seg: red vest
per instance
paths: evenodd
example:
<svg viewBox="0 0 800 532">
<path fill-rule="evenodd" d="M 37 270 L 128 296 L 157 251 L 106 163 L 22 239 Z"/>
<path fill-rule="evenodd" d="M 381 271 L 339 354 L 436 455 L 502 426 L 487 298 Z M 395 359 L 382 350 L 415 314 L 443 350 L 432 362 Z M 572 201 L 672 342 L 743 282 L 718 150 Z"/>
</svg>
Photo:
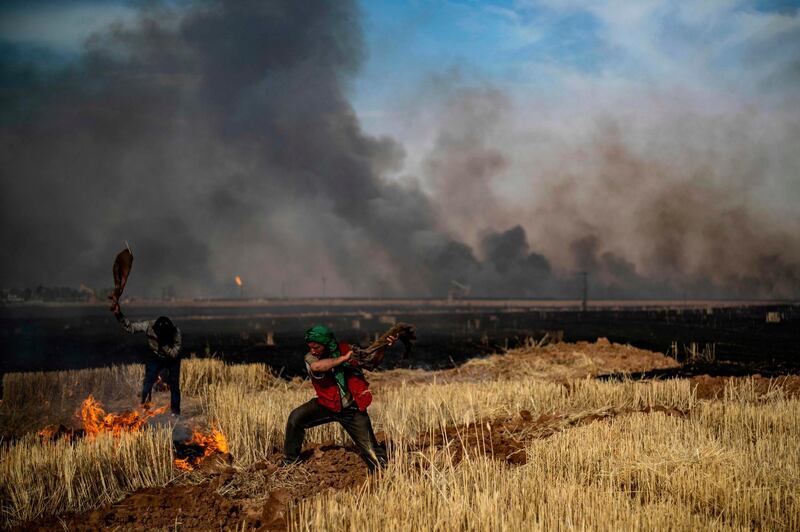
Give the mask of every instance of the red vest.
<svg viewBox="0 0 800 532">
<path fill-rule="evenodd" d="M 318 379 L 312 377 L 311 381 L 317 395 L 319 404 L 335 412 L 340 412 L 342 408 L 340 393 L 335 378 L 329 370 L 324 377 Z M 368 383 L 362 375 L 354 373 L 345 369 L 345 380 L 347 387 L 353 398 L 356 405 L 360 411 L 365 411 L 372 401 L 372 395 L 368 387 Z M 339 346 L 340 354 L 347 354 L 351 349 L 348 343 L 340 342 Z"/>
</svg>

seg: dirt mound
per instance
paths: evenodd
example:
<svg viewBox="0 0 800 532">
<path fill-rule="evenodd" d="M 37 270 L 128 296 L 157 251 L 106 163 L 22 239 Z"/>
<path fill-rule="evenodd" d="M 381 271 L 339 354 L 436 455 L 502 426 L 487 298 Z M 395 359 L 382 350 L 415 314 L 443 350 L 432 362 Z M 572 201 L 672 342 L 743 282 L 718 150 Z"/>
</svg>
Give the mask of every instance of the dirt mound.
<svg viewBox="0 0 800 532">
<path fill-rule="evenodd" d="M 50 519 L 25 528 L 29 530 L 63 530 L 62 521 L 71 530 L 86 531 L 102 529 L 129 530 L 156 529 L 213 530 L 281 530 L 286 528 L 286 516 L 289 505 L 327 490 L 337 491 L 361 486 L 367 478 L 366 467 L 354 448 L 328 443 L 309 447 L 302 453 L 303 463 L 281 469 L 277 465 L 280 455 L 276 452 L 269 462 L 259 462 L 245 470 L 223 467 L 209 473 L 208 481 L 192 486 L 178 485 L 138 490 L 117 503 L 89 512 L 64 516 L 59 519 Z"/>
<path fill-rule="evenodd" d="M 325 489 L 339 490 L 352 488 L 362 484 L 367 479 L 367 470 L 365 464 L 354 448 L 350 447 L 344 447 L 331 444 L 325 444 L 313 447 L 301 455 L 307 460 L 299 466 L 305 475 L 304 482 L 295 491 L 297 498 L 303 498 L 316 494 Z M 306 453 L 311 455 L 305 458 Z"/>
<path fill-rule="evenodd" d="M 665 355 L 627 345 L 613 343 L 605 338 L 600 338 L 595 342 L 560 343 L 549 344 L 542 347 L 528 347 L 511 350 L 505 353 L 472 359 L 461 365 L 451 369 L 435 371 L 411 370 L 393 370 L 369 373 L 369 380 L 376 387 L 395 385 L 404 382 L 408 383 L 439 382 L 456 382 L 490 380 L 528 376 L 562 383 L 571 380 L 607 373 L 632 373 L 660 369 L 680 367 L 679 363 Z"/>
<path fill-rule="evenodd" d="M 246 469 L 223 467 L 207 472 L 206 481 L 196 485 L 174 485 L 140 489 L 117 502 L 95 510 L 52 517 L 21 525 L 12 530 L 70 530 L 85 532 L 107 529 L 125 531 L 162 529 L 199 530 L 285 530 L 289 505 L 328 490 L 336 491 L 361 487 L 368 477 L 366 467 L 354 448 L 328 443 L 309 447 L 302 452 L 303 462 L 282 469 L 277 466 L 280 455 L 276 452 L 268 462 L 259 462 Z"/>
<path fill-rule="evenodd" d="M 284 467 L 278 466 L 283 456 L 276 448 L 267 461 L 258 462 L 245 470 L 239 470 L 235 478 L 223 484 L 219 491 L 232 499 L 254 499 L 263 498 L 266 493 L 282 490 L 289 501 L 295 502 L 328 490 L 336 491 L 360 486 L 368 477 L 366 466 L 352 445 L 343 446 L 328 442 L 307 446 L 301 454 L 301 463 Z"/>
<path fill-rule="evenodd" d="M 206 485 L 188 486 L 171 485 L 164 487 L 145 488 L 138 490 L 119 502 L 91 511 L 74 514 L 69 514 L 23 525 L 16 530 L 65 530 L 87 532 L 105 529 L 123 530 L 172 529 L 202 530 L 235 528 L 245 521 L 242 505 L 221 496 Z M 255 519 L 248 524 L 258 528 L 263 523 Z"/>
</svg>

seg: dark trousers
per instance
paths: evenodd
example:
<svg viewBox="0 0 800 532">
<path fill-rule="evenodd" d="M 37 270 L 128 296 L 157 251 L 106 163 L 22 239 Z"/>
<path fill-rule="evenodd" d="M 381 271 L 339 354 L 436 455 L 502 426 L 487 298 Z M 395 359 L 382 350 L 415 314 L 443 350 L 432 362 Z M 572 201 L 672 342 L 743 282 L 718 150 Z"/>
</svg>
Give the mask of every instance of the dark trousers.
<svg viewBox="0 0 800 532">
<path fill-rule="evenodd" d="M 150 402 L 152 388 L 157 379 L 160 372 L 165 369 L 167 370 L 166 384 L 168 385 L 171 393 L 171 411 L 175 414 L 180 414 L 180 358 L 173 358 L 150 356 L 145 363 L 145 373 L 141 397 L 141 403 Z"/>
<path fill-rule="evenodd" d="M 362 458 L 366 463 L 370 471 L 387 464 L 387 457 L 385 448 L 377 443 L 369 417 L 366 412 L 359 411 L 355 405 L 336 413 L 320 405 L 316 399 L 312 399 L 292 411 L 287 421 L 284 450 L 286 462 L 293 462 L 298 460 L 304 439 L 306 429 L 335 421 L 341 425 L 355 443 Z"/>
</svg>

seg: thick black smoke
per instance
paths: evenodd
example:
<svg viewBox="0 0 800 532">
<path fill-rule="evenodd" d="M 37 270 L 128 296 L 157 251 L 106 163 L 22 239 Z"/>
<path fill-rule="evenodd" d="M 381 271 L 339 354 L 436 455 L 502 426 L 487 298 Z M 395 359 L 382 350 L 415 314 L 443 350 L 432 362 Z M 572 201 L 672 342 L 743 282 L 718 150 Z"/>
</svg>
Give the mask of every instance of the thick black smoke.
<svg viewBox="0 0 800 532">
<path fill-rule="evenodd" d="M 352 2 L 210 2 L 177 12 L 164 7 L 143 9 L 136 25 L 114 27 L 92 38 L 79 61 L 48 73 L 24 62 L 9 48 L 3 55 L 2 158 L 3 162 L 2 285 L 106 283 L 112 256 L 129 240 L 137 257 L 130 292 L 157 296 L 164 286 L 173 286 L 180 295 L 223 295 L 241 274 L 250 294 L 317 295 L 324 275 L 331 293 L 430 293 L 435 290 L 410 243 L 418 232 L 430 233 L 433 221 L 428 199 L 415 190 L 386 183 L 381 175 L 402 162 L 403 148 L 391 140 L 365 136 L 343 91 L 364 57 L 357 10 Z"/>
<path fill-rule="evenodd" d="M 511 107 L 502 94 L 492 90 L 467 91 L 455 100 L 426 168 L 433 193 L 384 177 L 404 166 L 404 148 L 391 138 L 376 138 L 363 132 L 346 93 L 365 56 L 358 9 L 353 1 L 209 1 L 186 8 L 145 3 L 136 22 L 117 24 L 90 38 L 81 57 L 65 64 L 43 64 L 10 44 L 0 49 L 0 173 L 0 285 L 6 287 L 44 285 L 109 285 L 112 259 L 128 240 L 136 256 L 128 294 L 159 297 L 165 287 L 184 297 L 237 295 L 233 276 L 243 277 L 246 295 L 319 296 L 324 281 L 328 295 L 443 296 L 466 285 L 474 296 L 576 297 L 579 293 L 578 271 L 589 271 L 594 297 L 648 296 L 723 295 L 732 286 L 736 295 L 796 296 L 798 266 L 795 257 L 772 253 L 768 244 L 741 270 L 728 266 L 716 277 L 701 267 L 688 276 L 672 243 L 687 232 L 671 220 L 644 258 L 662 257 L 666 267 L 657 269 L 610 250 L 608 233 L 593 230 L 591 220 L 567 228 L 557 244 L 536 228 L 537 217 L 549 214 L 540 201 L 527 210 L 507 205 L 492 194 L 491 179 L 510 168 L 516 152 L 485 140 Z M 550 207 L 563 206 L 562 219 L 577 219 L 582 205 L 553 183 L 569 182 L 570 174 L 545 182 Z M 611 158 L 608 167 L 628 178 L 638 170 Z M 654 232 L 663 228 L 657 213 L 642 218 Z M 729 218 L 752 228 L 747 212 Z M 663 194 L 663 201 L 682 201 L 682 195 Z M 766 279 L 759 275 L 756 262 L 771 272 Z"/>
</svg>

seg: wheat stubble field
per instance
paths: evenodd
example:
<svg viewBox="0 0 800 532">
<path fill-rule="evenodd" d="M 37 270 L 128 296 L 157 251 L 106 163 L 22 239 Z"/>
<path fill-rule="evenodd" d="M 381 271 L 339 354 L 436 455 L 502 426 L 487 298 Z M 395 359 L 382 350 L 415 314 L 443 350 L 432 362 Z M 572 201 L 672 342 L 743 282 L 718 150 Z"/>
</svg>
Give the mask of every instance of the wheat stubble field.
<svg viewBox="0 0 800 532">
<path fill-rule="evenodd" d="M 0 492 L 3 527 L 22 529 L 211 530 L 287 529 L 298 530 L 376 530 L 729 529 L 791 530 L 800 528 L 800 407 L 798 378 L 696 378 L 646 381 L 594 379 L 598 374 L 634 372 L 673 366 L 676 362 L 662 355 L 602 340 L 595 343 L 558 344 L 513 350 L 440 371 L 394 370 L 369 374 L 376 398 L 370 410 L 377 435 L 389 448 L 391 464 L 380 474 L 370 478 L 344 433 L 333 424 L 308 431 L 303 464 L 278 468 L 285 421 L 291 409 L 312 396 L 311 386 L 302 379 L 283 380 L 261 364 L 228 366 L 217 360 L 186 360 L 182 374 L 186 417 L 179 424 L 217 428 L 226 436 L 227 452 L 188 473 L 173 466 L 174 438 L 179 428 L 157 417 L 141 430 L 124 434 L 43 438 L 36 430 L 52 423 L 78 429 L 75 412 L 87 395 L 94 394 L 110 412 L 130 407 L 143 370 L 135 365 L 92 370 L 6 374 L 0 418 L 6 436 L 0 448 Z M 167 392 L 155 394 L 157 404 L 167 403 Z"/>
</svg>

